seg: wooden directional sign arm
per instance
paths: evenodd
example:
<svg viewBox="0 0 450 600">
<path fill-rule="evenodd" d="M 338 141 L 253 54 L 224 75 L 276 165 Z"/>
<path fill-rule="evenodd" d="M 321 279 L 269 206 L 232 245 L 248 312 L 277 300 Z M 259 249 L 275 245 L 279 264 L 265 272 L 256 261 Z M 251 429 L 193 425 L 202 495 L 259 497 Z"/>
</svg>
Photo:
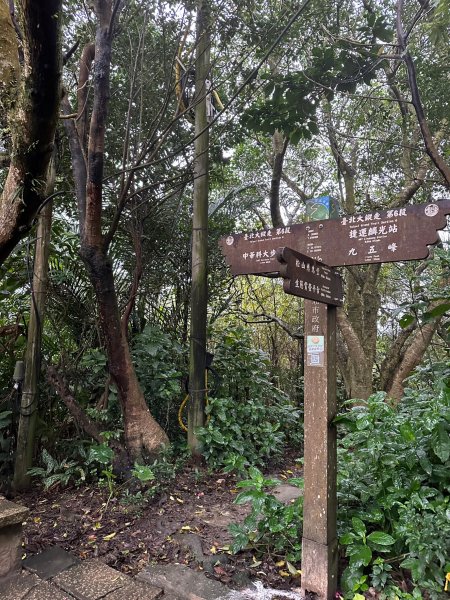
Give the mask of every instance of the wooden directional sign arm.
<svg viewBox="0 0 450 600">
<path fill-rule="evenodd" d="M 278 249 L 276 256 L 278 261 L 278 270 L 281 277 L 283 277 L 283 288 L 286 293 L 320 302 L 325 304 L 337 306 L 342 306 L 343 302 L 343 284 L 340 275 L 331 268 L 319 261 L 313 259 L 290 248 L 285 247 Z"/>
<path fill-rule="evenodd" d="M 276 256 L 278 263 L 278 270 L 279 274 L 283 279 L 283 290 L 285 293 L 289 293 L 290 285 L 290 278 L 288 274 L 288 265 L 287 261 L 285 257 L 287 248 L 283 247 L 277 250 Z"/>
<path fill-rule="evenodd" d="M 345 216 L 335 219 L 296 224 L 289 226 L 228 235 L 219 242 L 233 275 L 248 274 L 260 274 L 278 272 L 279 266 L 276 255 L 278 247 L 284 246 L 320 261 L 331 267 L 338 266 L 368 264 L 414 260 L 426 258 L 429 252 L 428 246 L 436 243 L 439 239 L 438 231 L 446 226 L 447 220 L 446 216 L 450 214 L 450 200 L 442 200 L 426 204 L 414 205 Z"/>
</svg>

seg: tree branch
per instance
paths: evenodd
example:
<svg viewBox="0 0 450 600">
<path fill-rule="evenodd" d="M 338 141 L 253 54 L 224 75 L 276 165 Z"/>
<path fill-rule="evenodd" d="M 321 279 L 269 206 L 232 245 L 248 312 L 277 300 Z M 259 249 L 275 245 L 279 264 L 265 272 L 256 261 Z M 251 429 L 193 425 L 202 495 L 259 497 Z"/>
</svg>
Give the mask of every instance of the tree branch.
<svg viewBox="0 0 450 600">
<path fill-rule="evenodd" d="M 403 29 L 402 18 L 403 0 L 398 0 L 397 7 L 397 17 L 396 21 L 399 46 L 402 51 L 403 59 L 407 69 L 409 87 L 411 92 L 412 100 L 427 153 L 444 178 L 447 187 L 450 187 L 450 168 L 439 153 L 434 143 L 432 135 L 427 122 L 418 87 L 415 65 L 411 55 L 407 47 L 407 37 Z"/>
</svg>

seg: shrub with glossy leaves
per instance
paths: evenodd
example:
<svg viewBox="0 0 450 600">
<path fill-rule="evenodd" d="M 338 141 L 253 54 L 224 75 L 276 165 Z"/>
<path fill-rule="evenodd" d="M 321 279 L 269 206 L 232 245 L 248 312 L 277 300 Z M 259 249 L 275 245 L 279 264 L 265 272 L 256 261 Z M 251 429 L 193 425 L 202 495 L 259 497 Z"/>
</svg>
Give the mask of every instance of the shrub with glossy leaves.
<svg viewBox="0 0 450 600">
<path fill-rule="evenodd" d="M 264 353 L 252 346 L 249 334 L 243 327 L 237 327 L 223 332 L 217 344 L 213 366 L 221 379 L 215 396 L 208 401 L 207 412 L 210 418 L 207 426 L 200 430 L 199 434 L 204 444 L 204 454 L 209 465 L 215 468 L 226 467 L 230 470 L 233 464 L 239 465 L 237 471 L 248 465 L 261 465 L 270 457 L 280 454 L 288 441 L 295 437 L 297 444 L 302 430 L 299 420 L 299 411 L 292 406 L 288 398 L 272 381 L 269 362 Z M 235 460 L 242 456 L 245 460 Z"/>
<path fill-rule="evenodd" d="M 339 442 L 338 492 L 340 541 L 345 547 L 350 563 L 343 576 L 343 586 L 350 598 L 355 591 L 365 591 L 371 585 L 377 587 L 384 581 L 389 591 L 392 567 L 427 593 L 430 598 L 438 598 L 442 594 L 445 576 L 450 567 L 450 367 L 442 363 L 416 371 L 399 406 L 392 408 L 382 392 L 371 396 L 364 407 L 355 407 L 337 418 L 338 422 L 346 428 L 346 433 Z M 386 537 L 380 539 L 381 531 Z"/>
</svg>

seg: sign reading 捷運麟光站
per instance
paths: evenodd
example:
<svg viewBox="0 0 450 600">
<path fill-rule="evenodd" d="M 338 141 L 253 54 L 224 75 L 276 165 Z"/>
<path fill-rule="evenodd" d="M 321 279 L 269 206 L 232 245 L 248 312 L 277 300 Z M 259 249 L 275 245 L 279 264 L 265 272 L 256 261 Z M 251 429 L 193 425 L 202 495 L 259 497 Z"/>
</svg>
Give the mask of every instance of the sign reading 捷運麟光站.
<svg viewBox="0 0 450 600">
<path fill-rule="evenodd" d="M 450 200 L 441 200 L 432 203 L 408 206 L 320 221 L 315 221 L 287 226 L 229 235 L 220 240 L 221 247 L 233 275 L 279 272 L 279 264 L 276 257 L 277 249 L 282 245 L 322 262 L 331 267 L 422 259 L 428 256 L 428 246 L 438 242 L 438 231 L 447 225 L 446 215 L 450 214 Z"/>
</svg>

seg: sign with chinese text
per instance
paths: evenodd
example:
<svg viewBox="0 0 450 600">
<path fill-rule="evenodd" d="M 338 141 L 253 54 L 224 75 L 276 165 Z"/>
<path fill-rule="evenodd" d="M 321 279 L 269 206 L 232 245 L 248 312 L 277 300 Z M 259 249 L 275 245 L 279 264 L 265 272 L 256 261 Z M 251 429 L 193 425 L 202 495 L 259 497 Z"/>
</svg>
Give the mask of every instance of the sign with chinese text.
<svg viewBox="0 0 450 600">
<path fill-rule="evenodd" d="M 280 264 L 278 268 L 280 274 L 284 279 L 283 288 L 286 293 L 332 305 L 341 306 L 343 302 L 343 286 L 341 277 L 332 269 L 326 265 L 307 256 L 295 251 L 290 248 L 281 248 L 277 253 L 277 257 Z"/>
<path fill-rule="evenodd" d="M 325 347 L 324 336 L 322 335 L 307 335 L 307 353 L 310 354 L 324 352 Z"/>
<path fill-rule="evenodd" d="M 338 219 L 323 220 L 238 234 L 232 234 L 220 239 L 221 248 L 234 275 L 279 272 L 279 265 L 276 257 L 277 249 L 281 246 L 285 246 L 331 266 L 355 265 L 412 260 L 427 258 L 429 250 L 428 246 L 438 242 L 438 230 L 443 229 L 447 222 L 446 215 L 450 214 L 450 200 L 442 200 L 433 203 L 409 206 L 342 217 Z"/>
</svg>

